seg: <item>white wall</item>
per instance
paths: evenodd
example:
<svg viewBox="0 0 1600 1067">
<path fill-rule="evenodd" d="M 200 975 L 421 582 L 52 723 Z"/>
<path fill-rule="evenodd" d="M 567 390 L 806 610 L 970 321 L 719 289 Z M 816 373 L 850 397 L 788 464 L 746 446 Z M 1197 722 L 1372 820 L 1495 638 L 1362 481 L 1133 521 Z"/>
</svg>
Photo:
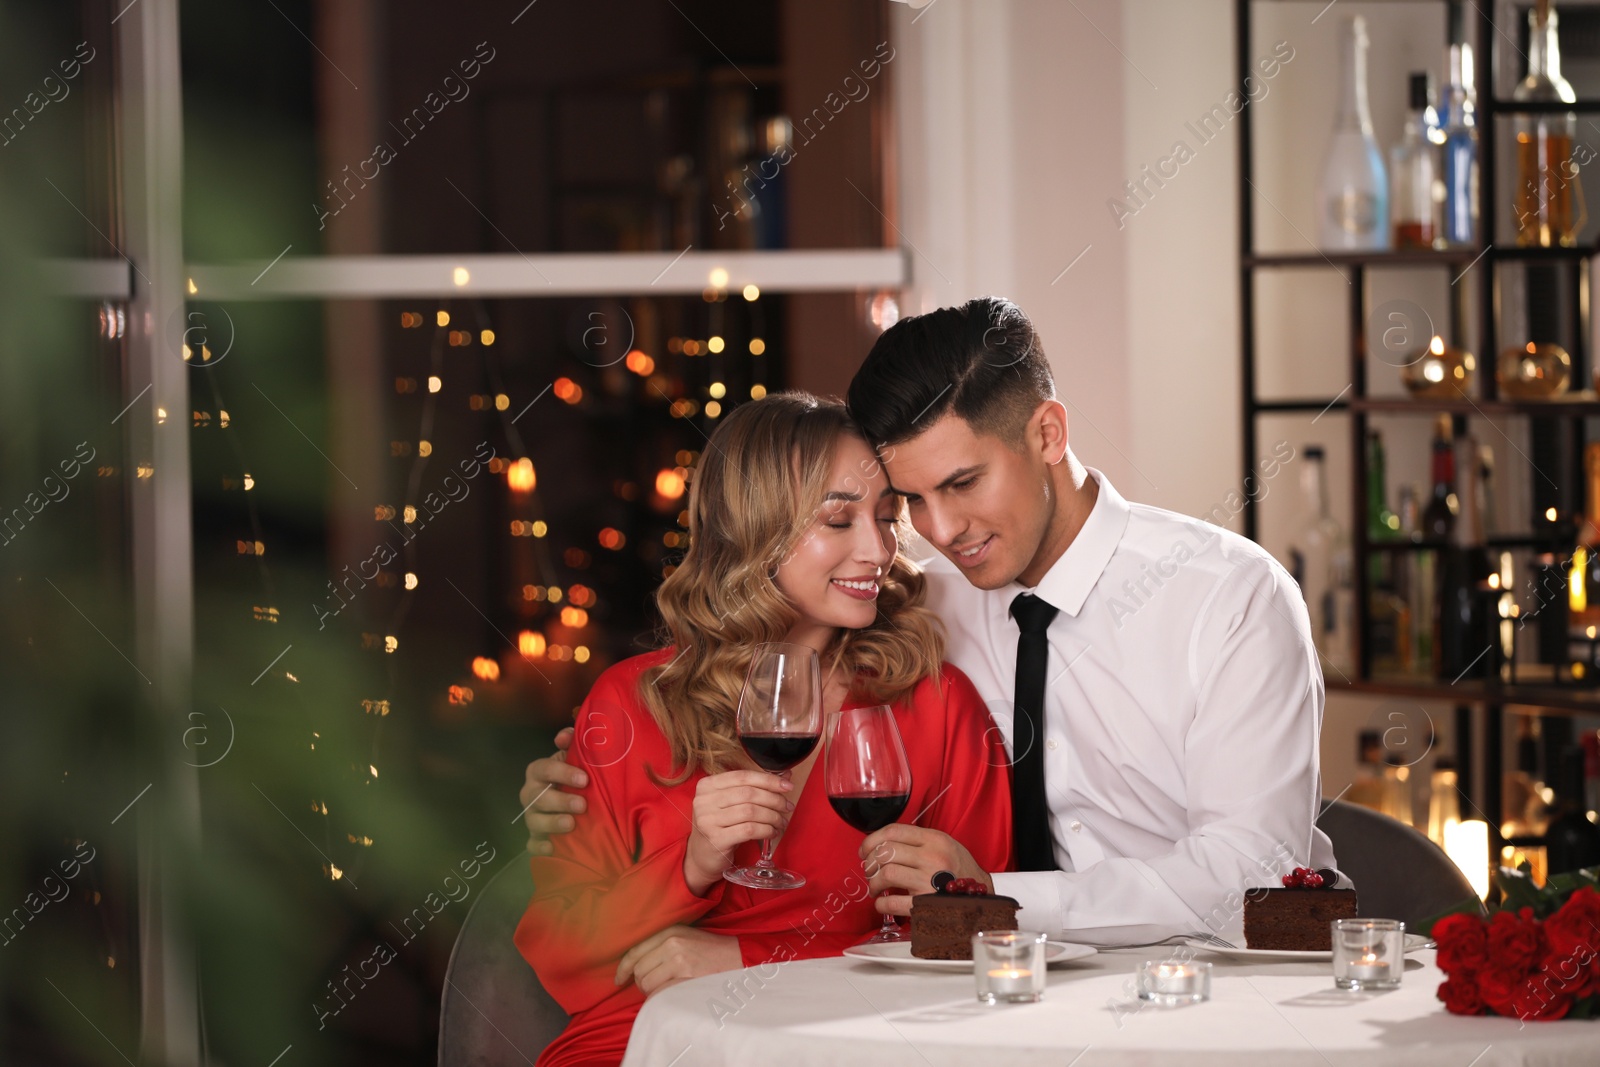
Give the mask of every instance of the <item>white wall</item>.
<svg viewBox="0 0 1600 1067">
<path fill-rule="evenodd" d="M 1121 57 L 1090 25 L 1090 20 L 1114 41 L 1122 36 L 1119 5 L 1112 0 L 941 0 L 918 12 L 895 4 L 898 145 L 901 173 L 901 229 L 912 246 L 913 288 L 905 311 L 919 312 L 989 294 L 1011 297 L 1037 324 L 1069 412 L 1072 444 L 1081 457 L 1134 497 L 1150 499 L 1151 486 L 1137 475 L 1131 449 L 1133 415 L 1128 367 L 1127 248 L 1104 223 L 1100 201 L 1122 178 Z M 1070 270 L 1061 273 L 1088 246 L 1093 246 Z"/>
<path fill-rule="evenodd" d="M 990 293 L 1012 296 L 1038 323 L 1071 418 L 1072 445 L 1085 462 L 1103 469 L 1126 496 L 1191 514 L 1211 514 L 1241 482 L 1237 225 L 1237 119 L 1205 143 L 1189 127 L 1235 90 L 1231 0 L 939 0 L 919 13 L 894 4 L 902 231 L 915 248 L 910 313 Z M 1380 141 L 1393 143 L 1402 122 L 1404 79 L 1385 72 L 1433 67 L 1442 78 L 1440 6 L 1434 3 L 1341 4 L 1313 24 L 1322 3 L 1256 4 L 1255 58 L 1270 56 L 1280 40 L 1294 51 L 1255 104 L 1258 248 L 1306 251 L 1315 232 L 1312 189 L 1332 121 L 1341 17 L 1359 10 L 1369 16 L 1373 37 L 1373 104 Z M 1344 283 L 1329 271 L 1266 279 L 1258 291 L 1259 386 L 1264 395 L 1333 396 L 1347 383 Z M 1323 757 L 1325 792 L 1336 795 L 1354 775 L 1357 729 L 1395 709 L 1379 702 L 1333 695 L 1328 701 Z M 1348 422 L 1338 414 L 1262 420 L 1258 442 L 1264 455 L 1278 442 L 1328 445 L 1335 502 L 1349 498 Z M 1292 465 L 1267 488 L 1262 541 L 1280 556 L 1299 517 L 1299 474 Z M 1391 488 L 1424 478 L 1426 420 L 1390 420 Z M 1193 154 L 1140 205 L 1126 198 L 1124 184 L 1172 153 L 1180 140 Z M 1437 706 L 1426 709 L 1448 748 L 1449 717 Z M 1119 219 L 1107 203 L 1115 197 L 1138 210 Z M 1394 390 L 1399 384 L 1374 374 L 1373 389 Z"/>
</svg>

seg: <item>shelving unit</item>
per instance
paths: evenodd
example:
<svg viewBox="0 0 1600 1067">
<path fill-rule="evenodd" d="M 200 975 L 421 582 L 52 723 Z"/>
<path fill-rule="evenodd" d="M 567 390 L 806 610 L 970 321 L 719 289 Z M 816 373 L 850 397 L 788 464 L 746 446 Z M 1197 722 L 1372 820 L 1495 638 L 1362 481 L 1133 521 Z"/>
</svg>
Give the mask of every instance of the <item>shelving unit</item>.
<svg viewBox="0 0 1600 1067">
<path fill-rule="evenodd" d="M 1356 670 L 1352 679 L 1328 678 L 1328 691 L 1454 703 L 1461 792 L 1480 811 L 1490 813 L 1491 856 L 1500 856 L 1505 712 L 1561 717 L 1600 714 L 1600 689 L 1572 688 L 1536 681 L 1537 672 L 1518 667 L 1519 682 L 1374 678 L 1368 616 L 1367 561 L 1375 555 L 1441 547 L 1424 542 L 1370 542 L 1367 535 L 1367 438 L 1370 416 L 1452 416 L 1459 435 L 1468 417 L 1523 416 L 1531 421 L 1533 437 L 1558 454 L 1570 450 L 1574 470 L 1581 471 L 1585 419 L 1600 416 L 1600 396 L 1589 390 L 1542 403 L 1499 398 L 1493 362 L 1502 340 L 1498 263 L 1544 264 L 1565 274 L 1573 295 L 1569 321 L 1573 383 L 1588 384 L 1591 373 L 1587 318 L 1590 248 L 1524 248 L 1496 245 L 1501 206 L 1497 189 L 1498 117 L 1522 113 L 1600 113 L 1600 100 L 1558 105 L 1524 104 L 1498 98 L 1494 90 L 1495 53 L 1509 40 L 1494 22 L 1494 3 L 1468 5 L 1475 41 L 1479 149 L 1480 245 L 1472 248 L 1374 253 L 1328 252 L 1258 253 L 1255 248 L 1253 115 L 1248 106 L 1239 114 L 1239 225 L 1243 471 L 1254 477 L 1260 418 L 1270 415 L 1339 411 L 1348 418 L 1351 468 L 1350 533 L 1355 575 Z M 1368 396 L 1367 316 L 1375 301 L 1369 300 L 1370 270 L 1393 267 L 1447 271 L 1451 284 L 1449 324 L 1441 333 L 1463 345 L 1470 316 L 1479 335 L 1476 397 L 1451 401 Z M 1256 281 L 1260 271 L 1336 270 L 1350 282 L 1347 308 L 1349 385 L 1335 397 L 1265 400 L 1257 396 Z M 1580 478 L 1559 487 L 1534 480 L 1530 517 L 1554 506 L 1564 520 L 1532 533 L 1489 538 L 1491 546 L 1547 549 L 1565 556 L 1577 536 L 1569 517 L 1580 513 L 1584 503 Z M 1252 75 L 1252 11 L 1270 0 L 1235 0 L 1236 74 L 1239 85 Z M 1243 514 L 1246 536 L 1259 537 L 1258 502 L 1247 498 Z M 1474 774 L 1474 746 L 1481 746 L 1482 774 Z"/>
</svg>

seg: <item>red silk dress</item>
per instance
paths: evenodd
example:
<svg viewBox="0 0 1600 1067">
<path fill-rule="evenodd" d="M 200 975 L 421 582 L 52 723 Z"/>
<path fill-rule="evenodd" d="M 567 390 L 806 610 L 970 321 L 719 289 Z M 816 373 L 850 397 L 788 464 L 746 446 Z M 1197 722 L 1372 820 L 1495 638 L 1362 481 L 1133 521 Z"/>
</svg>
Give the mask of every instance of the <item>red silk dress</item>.
<svg viewBox="0 0 1600 1067">
<path fill-rule="evenodd" d="M 514 937 L 517 945 L 551 995 L 572 1017 L 568 1026 L 538 1059 L 538 1067 L 620 1063 L 644 996 L 635 984 L 614 985 L 615 970 L 624 952 L 670 925 L 683 924 L 738 938 L 744 965 L 771 980 L 775 961 L 837 955 L 880 925 L 857 851 L 864 836 L 844 822 L 830 807 L 820 755 L 801 790 L 789 826 L 775 848 L 774 861 L 807 877 L 804 888 L 786 891 L 748 889 L 720 880 L 701 898 L 689 890 L 682 874 L 699 771 L 678 786 L 657 786 L 647 768 L 666 778 L 674 770 L 668 745 L 638 692 L 642 673 L 671 657 L 669 649 L 627 659 L 602 673 L 579 712 L 568 760 L 589 773 L 586 814 L 578 816 L 575 831 L 553 838 L 554 855 L 531 859 L 535 893 Z M 966 847 L 983 870 L 998 871 L 1011 867 L 1009 763 L 997 729 L 973 685 L 962 672 L 946 663 L 938 679 L 925 679 L 893 708 L 912 769 L 913 789 L 903 821 L 944 831 Z M 759 842 L 748 842 L 736 851 L 741 866 L 759 859 Z M 730 1010 L 740 1002 L 730 993 Z"/>
</svg>

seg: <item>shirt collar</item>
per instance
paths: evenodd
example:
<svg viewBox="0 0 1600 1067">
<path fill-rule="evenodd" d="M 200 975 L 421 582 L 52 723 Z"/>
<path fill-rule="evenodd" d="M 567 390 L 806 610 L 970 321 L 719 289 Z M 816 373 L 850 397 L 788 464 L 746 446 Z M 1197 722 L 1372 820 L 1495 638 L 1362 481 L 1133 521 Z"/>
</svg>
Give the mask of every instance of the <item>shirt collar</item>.
<svg viewBox="0 0 1600 1067">
<path fill-rule="evenodd" d="M 1002 605 L 1004 612 L 1017 592 L 1032 592 L 1064 613 L 1076 616 L 1107 566 L 1125 531 L 1129 518 L 1129 505 L 1101 472 L 1093 468 L 1085 468 L 1098 485 L 1097 499 L 1083 526 L 1063 553 L 1034 588 L 1030 589 L 1015 581 L 1007 587 Z"/>
</svg>

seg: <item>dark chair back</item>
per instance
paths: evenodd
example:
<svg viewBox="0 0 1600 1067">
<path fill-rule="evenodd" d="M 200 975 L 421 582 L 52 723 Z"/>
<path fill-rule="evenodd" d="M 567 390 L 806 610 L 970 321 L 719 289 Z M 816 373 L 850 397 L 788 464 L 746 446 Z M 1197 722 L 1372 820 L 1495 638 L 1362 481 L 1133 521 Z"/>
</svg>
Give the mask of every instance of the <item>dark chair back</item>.
<svg viewBox="0 0 1600 1067">
<path fill-rule="evenodd" d="M 1418 830 L 1382 813 L 1344 801 L 1324 801 L 1318 824 L 1331 840 L 1339 869 L 1352 879 L 1358 894 L 1359 914 L 1365 917 L 1395 918 L 1406 922 L 1408 929 L 1476 895 L 1470 883 L 1445 852 Z"/>
<path fill-rule="evenodd" d="M 569 1016 L 543 988 L 536 974 L 514 945 L 513 934 L 533 893 L 528 857 L 520 854 L 487 883 L 470 909 L 448 963 L 441 1008 L 439 1052 L 439 1067 L 527 1067 L 567 1024 Z"/>
</svg>

